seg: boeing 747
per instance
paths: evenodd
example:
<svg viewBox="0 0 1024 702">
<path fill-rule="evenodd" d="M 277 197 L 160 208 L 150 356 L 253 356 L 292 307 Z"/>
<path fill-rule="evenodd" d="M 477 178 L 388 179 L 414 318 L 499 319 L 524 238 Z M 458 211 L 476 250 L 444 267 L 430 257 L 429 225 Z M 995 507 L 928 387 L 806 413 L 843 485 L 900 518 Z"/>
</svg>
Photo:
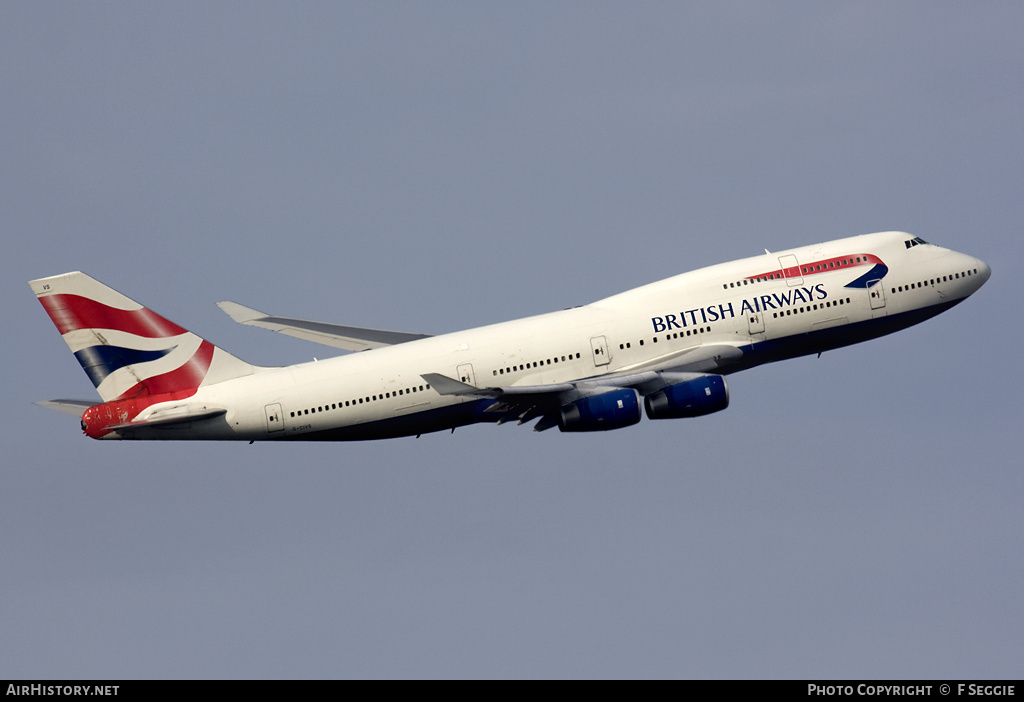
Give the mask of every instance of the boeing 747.
<svg viewBox="0 0 1024 702">
<path fill-rule="evenodd" d="M 580 307 L 437 336 L 354 327 L 270 315 L 229 301 L 219 306 L 236 321 L 356 353 L 285 367 L 258 367 L 245 362 L 79 271 L 31 281 L 30 286 L 97 390 L 101 400 L 55 400 L 39 403 L 80 417 L 83 433 L 95 439 L 176 440 L 357 440 L 415 436 L 481 422 L 532 422 L 535 432 L 557 427 L 564 432 L 606 431 L 637 424 L 644 413 L 651 420 L 697 417 L 726 409 L 730 401 L 725 375 L 766 363 L 813 354 L 872 339 L 918 324 L 962 302 L 990 279 L 990 267 L 979 259 L 940 247 L 902 232 L 883 232 L 828 242 L 711 266 L 636 288 Z"/>
</svg>

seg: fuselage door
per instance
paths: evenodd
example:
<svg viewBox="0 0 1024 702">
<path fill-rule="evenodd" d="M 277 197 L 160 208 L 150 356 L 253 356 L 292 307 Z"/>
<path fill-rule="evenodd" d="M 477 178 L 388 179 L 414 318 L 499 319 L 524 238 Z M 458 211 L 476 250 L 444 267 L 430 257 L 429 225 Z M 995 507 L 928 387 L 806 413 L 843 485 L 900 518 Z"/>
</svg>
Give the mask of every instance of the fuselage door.
<svg viewBox="0 0 1024 702">
<path fill-rule="evenodd" d="M 280 404 L 275 403 L 265 406 L 268 433 L 272 433 L 285 430 L 282 410 Z"/>
<path fill-rule="evenodd" d="M 457 374 L 460 381 L 471 385 L 476 386 L 475 376 L 472 365 L 468 363 L 457 366 Z"/>
<path fill-rule="evenodd" d="M 747 313 L 747 317 L 749 332 L 752 337 L 757 334 L 763 334 L 765 331 L 764 316 L 764 312 L 754 312 L 752 311 Z"/>
<path fill-rule="evenodd" d="M 795 255 L 790 255 L 779 256 L 779 262 L 782 269 L 782 273 L 786 280 L 789 287 L 795 287 L 803 284 L 802 272 L 797 259 Z"/>
<path fill-rule="evenodd" d="M 879 280 L 867 281 L 867 289 L 869 294 L 870 306 L 872 310 L 882 309 L 885 308 L 884 287 Z"/>
<path fill-rule="evenodd" d="M 592 353 L 595 366 L 604 366 L 610 363 L 611 357 L 607 347 L 606 339 L 603 335 L 591 338 Z"/>
</svg>

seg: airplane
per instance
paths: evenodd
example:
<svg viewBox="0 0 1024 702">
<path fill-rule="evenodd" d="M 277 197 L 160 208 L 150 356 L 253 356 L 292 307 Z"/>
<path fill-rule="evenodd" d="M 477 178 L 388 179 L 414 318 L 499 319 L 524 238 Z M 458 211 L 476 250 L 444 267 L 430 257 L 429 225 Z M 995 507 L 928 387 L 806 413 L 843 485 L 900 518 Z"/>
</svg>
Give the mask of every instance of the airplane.
<svg viewBox="0 0 1024 702">
<path fill-rule="evenodd" d="M 97 390 L 102 402 L 60 399 L 37 403 L 80 417 L 83 433 L 94 439 L 155 440 L 343 441 L 416 436 L 482 422 L 524 424 L 535 420 L 534 431 L 590 432 L 619 429 L 639 423 L 643 413 L 651 420 L 699 417 L 726 409 L 730 401 L 725 375 L 768 363 L 826 351 L 876 338 L 915 325 L 955 306 L 977 291 L 992 275 L 987 263 L 898 231 L 851 237 L 710 266 L 639 287 L 583 306 L 437 336 L 347 326 L 271 315 L 229 301 L 218 305 L 235 321 L 357 353 L 283 367 L 258 367 L 245 362 L 79 271 L 30 281 L 32 289 Z"/>
</svg>

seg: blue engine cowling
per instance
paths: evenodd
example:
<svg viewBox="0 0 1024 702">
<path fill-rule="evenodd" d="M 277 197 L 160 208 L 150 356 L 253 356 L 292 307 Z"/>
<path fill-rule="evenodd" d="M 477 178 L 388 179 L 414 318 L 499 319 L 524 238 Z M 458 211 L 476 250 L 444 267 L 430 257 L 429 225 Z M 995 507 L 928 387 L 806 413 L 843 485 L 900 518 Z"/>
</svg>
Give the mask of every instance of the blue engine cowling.
<svg viewBox="0 0 1024 702">
<path fill-rule="evenodd" d="M 641 413 L 637 391 L 631 389 L 619 389 L 583 398 L 561 409 L 559 417 L 559 427 L 562 432 L 607 431 L 633 425 L 640 421 Z"/>
<path fill-rule="evenodd" d="M 729 403 L 729 396 L 724 377 L 717 375 L 706 375 L 687 381 L 671 385 L 645 397 L 645 409 L 649 419 L 670 419 L 695 417 L 709 414 L 725 409 Z"/>
</svg>

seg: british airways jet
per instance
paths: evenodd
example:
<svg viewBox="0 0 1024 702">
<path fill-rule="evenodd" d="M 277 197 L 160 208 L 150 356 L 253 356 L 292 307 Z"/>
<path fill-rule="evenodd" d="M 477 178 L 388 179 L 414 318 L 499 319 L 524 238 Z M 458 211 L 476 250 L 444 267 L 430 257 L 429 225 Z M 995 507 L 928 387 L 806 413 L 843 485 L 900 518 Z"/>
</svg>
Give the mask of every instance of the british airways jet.
<svg viewBox="0 0 1024 702">
<path fill-rule="evenodd" d="M 605 431 L 637 424 L 644 413 L 652 420 L 696 417 L 726 409 L 730 399 L 724 375 L 766 363 L 816 353 L 868 340 L 912 326 L 953 307 L 978 290 L 990 277 L 989 265 L 902 232 L 885 232 L 837 240 L 712 266 L 639 287 L 580 307 L 437 336 L 361 328 L 268 315 L 230 301 L 219 306 L 236 321 L 357 353 L 275 369 L 250 365 L 79 271 L 30 281 L 33 290 L 103 400 L 55 400 L 39 403 L 80 417 L 83 433 L 95 439 L 180 440 L 309 440 L 342 441 L 414 436 L 481 422 L 535 422 L 535 432 L 557 427 L 564 432 Z"/>
</svg>

